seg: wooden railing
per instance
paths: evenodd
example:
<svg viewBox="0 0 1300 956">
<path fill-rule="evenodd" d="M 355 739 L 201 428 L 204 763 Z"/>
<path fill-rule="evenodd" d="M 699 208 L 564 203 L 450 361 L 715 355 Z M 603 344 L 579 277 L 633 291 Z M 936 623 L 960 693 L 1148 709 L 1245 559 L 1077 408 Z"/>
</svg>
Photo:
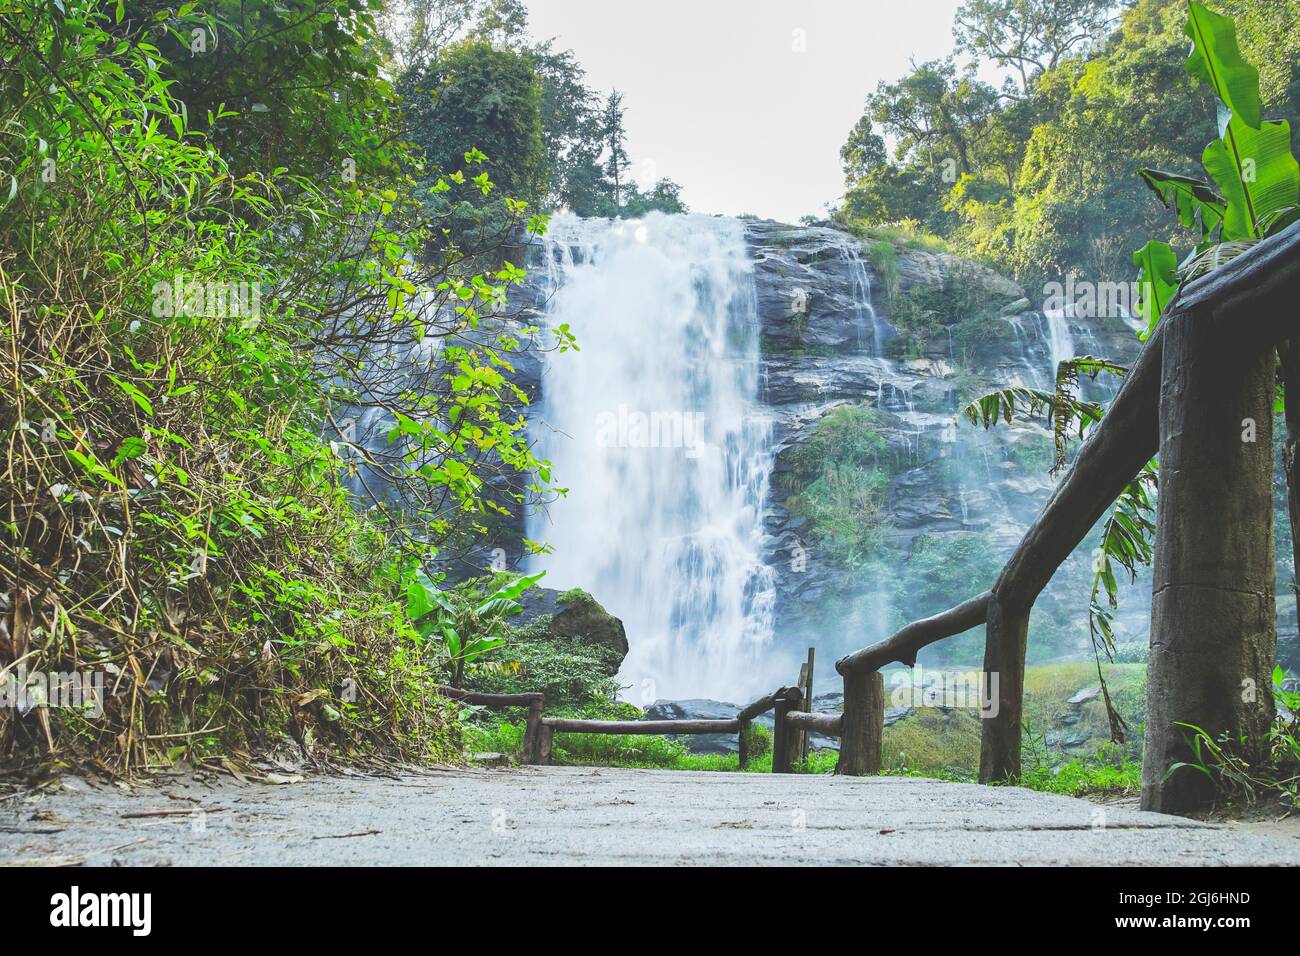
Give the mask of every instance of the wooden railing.
<svg viewBox="0 0 1300 956">
<path fill-rule="evenodd" d="M 845 722 L 843 715 L 813 713 L 810 709 L 812 696 L 814 652 L 810 647 L 807 662 L 801 668 L 799 686 L 782 687 L 747 704 L 731 719 L 712 719 L 608 721 L 543 716 L 544 696 L 541 692 L 517 694 L 489 694 L 443 686 L 436 689 L 442 696 L 470 704 L 495 708 L 528 708 L 528 716 L 520 758 L 527 764 L 551 764 L 553 754 L 553 741 L 555 733 L 638 735 L 738 734 L 738 766 L 746 768 L 750 761 L 748 732 L 755 719 L 773 710 L 772 769 L 773 773 L 789 773 L 808 756 L 808 736 L 813 733 L 829 737 L 841 737 Z M 853 764 L 871 768 L 862 772 L 875 772 L 879 765 L 880 719 L 869 733 L 859 733 L 852 738 L 859 751 Z M 850 727 L 864 727 L 872 721 L 849 721 Z"/>
<path fill-rule="evenodd" d="M 1162 466 L 1158 507 L 1143 797 L 1144 808 L 1174 811 L 1204 804 L 1205 793 L 1191 772 L 1170 783 L 1170 768 L 1189 757 L 1180 723 L 1237 733 L 1245 720 L 1268 720 L 1267 670 L 1273 654 L 1258 637 L 1260 627 L 1275 637 L 1271 480 L 1274 347 L 1300 336 L 1300 228 L 1299 222 L 1212 273 L 1183 287 L 1168 306 L 1108 409 L 989 590 L 942 613 L 907 625 L 888 639 L 845 656 L 835 666 L 844 678 L 844 729 L 883 707 L 883 693 L 865 679 L 893 661 L 912 666 L 921 648 L 984 623 L 986 630 L 984 672 L 997 675 L 997 694 L 983 723 L 979 779 L 987 782 L 1019 774 L 1026 643 L 1030 611 L 1051 577 L 1148 461 L 1159 452 Z M 1263 688 L 1249 718 L 1234 701 L 1245 687 Z M 873 772 L 855 765 L 855 748 L 841 748 L 840 773 Z M 1240 437 L 1249 423 L 1251 439 Z"/>
</svg>

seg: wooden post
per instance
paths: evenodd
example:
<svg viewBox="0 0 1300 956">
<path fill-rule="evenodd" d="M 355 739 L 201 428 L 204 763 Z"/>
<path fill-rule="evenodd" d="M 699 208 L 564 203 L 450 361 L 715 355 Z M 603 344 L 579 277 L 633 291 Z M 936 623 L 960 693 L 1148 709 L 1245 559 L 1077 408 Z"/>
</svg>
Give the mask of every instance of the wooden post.
<svg viewBox="0 0 1300 956">
<path fill-rule="evenodd" d="M 543 700 L 540 696 L 529 703 L 528 714 L 521 758 L 525 764 L 536 764 L 541 762 L 538 750 L 539 744 L 539 731 L 543 708 Z"/>
<path fill-rule="evenodd" d="M 997 708 L 990 714 L 983 714 L 979 779 L 983 783 L 1017 777 L 1021 769 L 1021 739 L 1024 671 L 1030 607 L 1007 607 L 995 593 L 989 600 L 987 612 L 986 641 L 983 679 L 989 682 L 991 691 L 996 685 L 996 692 L 989 695 Z"/>
<path fill-rule="evenodd" d="M 814 647 L 809 647 L 806 666 L 806 680 L 803 686 L 804 710 L 811 713 L 813 709 L 813 686 L 815 651 Z M 810 734 L 805 732 L 802 737 L 802 743 L 801 760 L 806 761 L 809 755 L 810 745 Z"/>
<path fill-rule="evenodd" d="M 738 737 L 738 767 L 744 770 L 748 765 L 748 747 L 747 736 L 750 726 L 750 721 L 741 721 L 741 725 Z"/>
<path fill-rule="evenodd" d="M 882 674 L 874 671 L 852 671 L 844 675 L 844 703 L 839 755 L 836 768 L 836 774 L 857 776 L 876 774 L 880 771 L 883 734 L 883 717 L 885 698 Z"/>
<path fill-rule="evenodd" d="M 545 723 L 540 723 L 538 729 L 537 763 L 541 765 L 550 765 L 552 761 L 553 735 L 554 731 L 552 727 Z"/>
<path fill-rule="evenodd" d="M 774 726 L 772 755 L 772 773 L 792 773 L 798 736 L 797 731 L 789 727 L 785 719 L 787 713 L 799 707 L 801 692 L 796 688 L 787 688 L 777 694 L 774 704 Z"/>
<path fill-rule="evenodd" d="M 1273 714 L 1270 673 L 1276 650 L 1275 591 L 1276 569 L 1272 503 L 1274 352 L 1243 348 L 1237 325 L 1205 310 L 1166 317 L 1160 393 L 1160 468 L 1141 808 L 1173 814 L 1206 807 L 1214 801 L 1213 781 L 1190 766 L 1169 772 L 1175 763 L 1193 759 L 1188 724 L 1202 728 L 1215 742 L 1226 733 L 1230 751 L 1254 762 L 1266 756 L 1266 736 Z"/>
<path fill-rule="evenodd" d="M 806 662 L 801 664 L 797 686 L 801 693 L 801 703 L 797 709 L 801 711 L 808 711 L 810 707 L 810 701 L 806 691 L 808 679 L 808 666 Z M 794 753 L 792 759 L 796 762 L 802 761 L 806 754 L 808 743 L 808 732 L 800 728 L 796 730 L 794 738 Z"/>
</svg>

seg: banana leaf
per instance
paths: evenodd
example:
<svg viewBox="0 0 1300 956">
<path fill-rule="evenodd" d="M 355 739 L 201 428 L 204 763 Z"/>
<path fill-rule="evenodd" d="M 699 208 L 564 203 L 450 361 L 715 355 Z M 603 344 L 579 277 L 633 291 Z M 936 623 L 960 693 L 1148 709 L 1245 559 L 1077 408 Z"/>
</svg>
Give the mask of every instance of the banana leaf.
<svg viewBox="0 0 1300 956">
<path fill-rule="evenodd" d="M 1139 174 L 1145 183 L 1157 196 L 1165 207 L 1174 209 L 1181 224 L 1188 228 L 1198 228 L 1203 238 L 1208 237 L 1223 220 L 1226 203 L 1205 181 L 1154 169 L 1140 169 Z"/>
<path fill-rule="evenodd" d="M 1265 238 L 1265 224 L 1277 220 L 1277 215 L 1300 202 L 1300 166 L 1291 152 L 1290 125 L 1284 121 L 1264 123 L 1254 129 L 1234 115 L 1229 118 L 1221 139 L 1212 142 L 1204 151 L 1202 163 L 1227 200 L 1222 238 L 1229 241 Z"/>
<path fill-rule="evenodd" d="M 1236 28 L 1231 18 L 1214 13 L 1195 0 L 1190 0 L 1188 21 L 1184 31 L 1194 44 L 1185 67 L 1190 74 L 1210 85 L 1221 102 L 1246 126 L 1257 129 L 1261 122 L 1261 109 L 1258 71 L 1243 59 L 1237 40 Z"/>
<path fill-rule="evenodd" d="M 1147 323 L 1147 331 L 1140 336 L 1144 341 L 1154 329 L 1165 309 L 1178 287 L 1178 260 L 1171 246 L 1166 243 L 1152 240 L 1134 254 L 1133 261 L 1139 268 L 1139 287 L 1140 293 L 1139 312 Z"/>
</svg>

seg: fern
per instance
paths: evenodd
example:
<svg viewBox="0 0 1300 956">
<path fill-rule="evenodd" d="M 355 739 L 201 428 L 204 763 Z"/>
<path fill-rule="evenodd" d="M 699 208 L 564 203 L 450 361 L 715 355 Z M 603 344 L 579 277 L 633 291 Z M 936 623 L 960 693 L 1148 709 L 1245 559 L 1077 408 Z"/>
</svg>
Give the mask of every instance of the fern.
<svg viewBox="0 0 1300 956">
<path fill-rule="evenodd" d="M 1075 432 L 1081 440 L 1089 428 L 1101 420 L 1103 409 L 1098 403 L 1081 400 L 1079 388 L 1080 376 L 1085 375 L 1094 381 L 1103 371 L 1122 376 L 1128 369 L 1108 360 L 1085 356 L 1063 361 L 1058 365 L 1054 392 L 1049 392 L 1023 386 L 1012 386 L 983 395 L 970 402 L 962 412 L 974 424 L 989 429 L 1001 421 L 1011 424 L 1017 414 L 1028 419 L 1045 416 L 1052 429 L 1056 457 L 1051 473 L 1057 474 L 1066 464 L 1070 437 Z"/>
</svg>

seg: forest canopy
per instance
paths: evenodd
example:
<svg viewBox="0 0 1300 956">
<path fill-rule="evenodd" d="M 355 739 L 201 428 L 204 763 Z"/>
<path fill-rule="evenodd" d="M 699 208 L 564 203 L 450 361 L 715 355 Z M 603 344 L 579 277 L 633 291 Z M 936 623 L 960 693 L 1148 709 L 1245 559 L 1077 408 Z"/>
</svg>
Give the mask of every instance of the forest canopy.
<svg viewBox="0 0 1300 956">
<path fill-rule="evenodd" d="M 1122 4 L 1096 0 L 966 0 L 956 14 L 952 55 L 916 65 L 903 77 L 877 85 L 841 151 L 847 192 L 834 214 L 841 223 L 861 230 L 901 223 L 905 230 L 938 235 L 957 253 L 982 260 L 1031 284 L 1078 274 L 1100 282 L 1132 279 L 1131 251 L 1153 236 L 1188 249 L 1197 237 L 1170 219 L 1135 172 L 1142 167 L 1198 176 L 1205 143 L 1216 137 L 1213 96 L 1183 69 L 1190 43 L 1184 33 L 1187 11 L 1185 0 L 1130 0 Z M 1261 65 L 1261 93 L 1269 118 L 1290 121 L 1294 145 L 1300 144 L 1300 0 L 1212 0 L 1208 7 L 1234 17 L 1246 60 Z M 999 88 L 979 78 L 988 65 L 1004 69 L 1007 79 Z"/>
</svg>

